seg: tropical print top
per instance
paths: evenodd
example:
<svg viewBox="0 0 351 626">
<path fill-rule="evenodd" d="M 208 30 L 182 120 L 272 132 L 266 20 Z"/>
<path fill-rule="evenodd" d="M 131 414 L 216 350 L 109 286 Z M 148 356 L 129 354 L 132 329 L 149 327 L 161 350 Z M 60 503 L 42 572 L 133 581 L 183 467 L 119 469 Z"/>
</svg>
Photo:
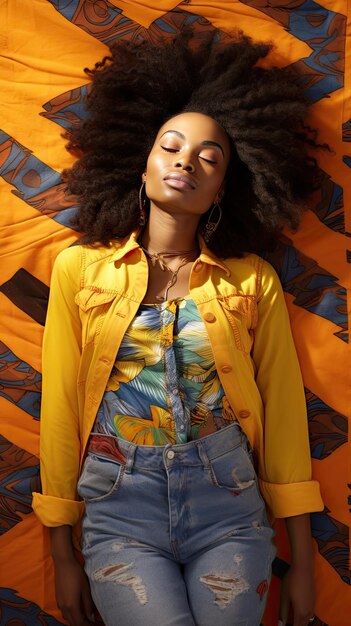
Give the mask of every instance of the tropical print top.
<svg viewBox="0 0 351 626">
<path fill-rule="evenodd" d="M 154 305 L 142 304 L 124 336 L 102 401 L 98 411 L 93 431 L 117 436 L 140 445 L 160 445 L 182 443 L 207 435 L 233 422 L 236 418 L 226 398 L 217 373 L 212 351 L 205 327 L 194 301 L 186 297 Z"/>
</svg>

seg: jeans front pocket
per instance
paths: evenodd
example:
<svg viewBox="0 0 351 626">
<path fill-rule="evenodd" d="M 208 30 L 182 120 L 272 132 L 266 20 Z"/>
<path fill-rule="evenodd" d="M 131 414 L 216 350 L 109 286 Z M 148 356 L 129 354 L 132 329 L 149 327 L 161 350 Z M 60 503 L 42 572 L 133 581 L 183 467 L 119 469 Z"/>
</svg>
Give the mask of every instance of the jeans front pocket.
<svg viewBox="0 0 351 626">
<path fill-rule="evenodd" d="M 79 496 L 87 502 L 98 501 L 104 500 L 117 491 L 121 483 L 124 474 L 125 466 L 120 463 L 98 457 L 94 455 L 88 455 L 85 461 L 81 475 L 79 479 L 77 488 Z"/>
<path fill-rule="evenodd" d="M 240 444 L 239 446 L 215 458 L 210 461 L 211 478 L 215 485 L 219 487 L 237 491 L 243 490 L 255 484 L 256 480 L 255 470 L 251 459 L 247 451 Z"/>
</svg>

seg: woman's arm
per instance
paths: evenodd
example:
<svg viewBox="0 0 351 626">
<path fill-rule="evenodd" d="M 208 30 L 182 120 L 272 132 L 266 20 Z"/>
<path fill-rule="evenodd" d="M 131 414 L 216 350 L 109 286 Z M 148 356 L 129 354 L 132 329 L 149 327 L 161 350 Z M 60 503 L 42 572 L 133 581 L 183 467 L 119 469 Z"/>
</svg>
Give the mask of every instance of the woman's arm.
<svg viewBox="0 0 351 626">
<path fill-rule="evenodd" d="M 80 288 L 80 252 L 79 245 L 64 251 L 57 257 L 52 274 L 50 289 L 50 295 L 43 344 L 43 375 L 40 440 L 40 454 L 42 493 L 33 493 L 33 509 L 42 523 L 50 528 L 51 543 L 55 574 L 56 599 L 59 607 L 71 626 L 87 626 L 90 622 L 93 609 L 88 582 L 82 567 L 75 557 L 72 542 L 72 526 L 77 523 L 82 514 L 84 505 L 77 497 L 77 485 L 80 457 L 80 434 L 77 389 L 78 370 L 81 356 L 81 326 L 78 306 L 75 303 L 75 297 Z"/>
<path fill-rule="evenodd" d="M 305 396 L 301 374 L 290 327 L 288 314 L 281 285 L 274 271 L 268 264 L 264 263 L 261 285 L 258 296 L 258 318 L 253 355 L 257 370 L 256 380 L 265 408 L 264 432 L 265 432 L 264 462 L 260 469 L 260 483 L 263 493 L 273 512 L 273 517 L 285 517 L 291 549 L 291 566 L 284 580 L 282 589 L 281 614 L 282 623 L 286 625 L 290 605 L 294 614 L 294 626 L 305 626 L 313 615 L 314 599 L 314 561 L 309 512 L 323 510 L 323 504 L 316 481 L 311 480 L 311 464 Z"/>
<path fill-rule="evenodd" d="M 63 616 L 71 626 L 89 626 L 94 620 L 94 606 L 91 597 L 88 580 L 82 567 L 75 557 L 72 541 L 72 531 L 71 526 L 65 525 L 50 529 L 51 551 L 54 564 L 55 578 L 55 588 L 57 605 L 61 611 Z"/>
<path fill-rule="evenodd" d="M 281 284 L 273 268 L 264 261 L 257 296 L 258 317 L 252 353 L 256 371 L 256 383 L 260 393 L 264 407 L 264 444 L 260 455 L 258 473 L 261 492 L 273 518 L 288 518 L 310 512 L 324 510 L 318 483 L 311 477 L 311 459 L 305 396 L 303 382 L 292 335 L 288 313 Z"/>
<path fill-rule="evenodd" d="M 77 380 L 82 348 L 82 335 L 79 309 L 75 302 L 76 293 L 80 290 L 80 245 L 60 252 L 55 262 L 51 278 L 49 303 L 43 340 L 42 361 L 43 382 L 42 389 L 40 436 L 40 467 L 42 487 L 42 494 L 33 493 L 33 509 L 44 526 L 53 527 L 64 525 L 75 525 L 81 516 L 84 506 L 77 497 L 77 487 L 80 459 L 80 429 L 77 387 Z"/>
<path fill-rule="evenodd" d="M 293 611 L 293 626 L 306 626 L 311 618 L 314 614 L 314 604 L 315 600 L 314 585 L 314 555 L 310 525 L 310 514 L 301 515 L 285 518 L 289 539 L 291 551 L 291 562 L 290 567 L 283 581 L 281 595 L 280 616 L 283 626 L 287 623 L 290 606 Z"/>
</svg>

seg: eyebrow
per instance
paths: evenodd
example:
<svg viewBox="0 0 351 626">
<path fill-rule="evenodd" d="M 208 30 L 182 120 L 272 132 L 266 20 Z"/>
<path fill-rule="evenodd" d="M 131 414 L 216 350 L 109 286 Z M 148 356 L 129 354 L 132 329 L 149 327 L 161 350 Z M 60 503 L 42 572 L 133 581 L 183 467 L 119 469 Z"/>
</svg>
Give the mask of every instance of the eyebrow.
<svg viewBox="0 0 351 626">
<path fill-rule="evenodd" d="M 213 146 L 219 148 L 222 153 L 223 157 L 224 156 L 224 152 L 222 147 L 219 143 L 212 141 L 208 140 L 204 140 L 206 141 L 201 142 L 201 145 L 208 146 Z M 161 138 L 166 134 L 168 133 L 172 133 L 185 140 L 186 138 L 181 132 L 174 130 L 169 129 L 171 130 L 164 131 L 166 132 L 162 134 L 160 138 Z"/>
</svg>

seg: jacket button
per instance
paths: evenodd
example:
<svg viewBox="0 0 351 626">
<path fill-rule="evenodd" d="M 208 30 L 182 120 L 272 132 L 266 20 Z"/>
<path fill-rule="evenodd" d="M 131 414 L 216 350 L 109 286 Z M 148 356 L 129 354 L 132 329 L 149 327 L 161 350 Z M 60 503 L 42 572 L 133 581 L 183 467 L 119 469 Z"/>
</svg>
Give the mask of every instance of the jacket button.
<svg viewBox="0 0 351 626">
<path fill-rule="evenodd" d="M 250 411 L 246 410 L 243 410 L 239 411 L 239 417 L 243 419 L 247 418 L 251 415 Z"/>
<path fill-rule="evenodd" d="M 229 365 L 224 365 L 221 367 L 221 371 L 224 373 L 230 373 L 232 371 L 232 367 Z"/>
<path fill-rule="evenodd" d="M 216 318 L 214 314 L 209 312 L 204 315 L 205 322 L 206 321 L 212 323 L 216 321 Z"/>
<path fill-rule="evenodd" d="M 203 266 L 203 263 L 200 261 L 199 261 L 194 268 L 194 272 L 198 272 L 197 273 L 201 271 Z"/>
</svg>

